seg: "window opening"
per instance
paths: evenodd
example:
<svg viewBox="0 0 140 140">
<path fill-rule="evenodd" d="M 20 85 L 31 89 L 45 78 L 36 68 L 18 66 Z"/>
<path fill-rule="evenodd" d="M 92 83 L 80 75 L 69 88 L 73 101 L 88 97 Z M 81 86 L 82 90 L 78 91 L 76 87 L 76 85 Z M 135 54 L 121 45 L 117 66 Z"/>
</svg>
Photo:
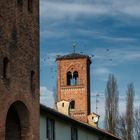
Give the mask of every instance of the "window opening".
<svg viewBox="0 0 140 140">
<path fill-rule="evenodd" d="M 70 109 L 75 109 L 75 101 L 71 101 L 70 104 Z"/>
<path fill-rule="evenodd" d="M 71 140 L 78 140 L 78 132 L 77 128 L 71 127 Z"/>
<path fill-rule="evenodd" d="M 28 10 L 31 14 L 33 10 L 33 0 L 28 0 Z"/>
<path fill-rule="evenodd" d="M 76 71 L 73 73 L 72 74 L 69 70 L 69 72 L 67 72 L 67 85 L 72 86 L 70 85 L 74 86 L 78 85 L 78 72 Z"/>
<path fill-rule="evenodd" d="M 71 85 L 72 75 L 73 74 L 69 71 L 68 73 L 67 71 L 67 85 Z"/>
<path fill-rule="evenodd" d="M 23 0 L 17 0 L 17 3 L 20 9 L 21 8 L 23 7 Z"/>
<path fill-rule="evenodd" d="M 73 74 L 73 80 L 74 78 L 73 83 L 74 81 L 73 85 L 78 85 L 78 72 L 76 70 Z"/>
<path fill-rule="evenodd" d="M 31 82 L 30 80 L 31 90 L 33 94 L 35 91 L 35 72 L 33 71 L 31 71 L 31 80 L 30 78 Z"/>
<path fill-rule="evenodd" d="M 47 118 L 46 126 L 47 128 L 47 136 L 46 134 L 47 139 L 51 140 L 55 140 L 55 121 L 53 119 Z"/>
<path fill-rule="evenodd" d="M 62 103 L 62 107 L 64 107 L 64 103 Z"/>
<path fill-rule="evenodd" d="M 3 60 L 3 78 L 7 79 L 8 77 L 8 73 L 9 65 L 9 61 L 7 57 L 6 56 Z"/>
</svg>

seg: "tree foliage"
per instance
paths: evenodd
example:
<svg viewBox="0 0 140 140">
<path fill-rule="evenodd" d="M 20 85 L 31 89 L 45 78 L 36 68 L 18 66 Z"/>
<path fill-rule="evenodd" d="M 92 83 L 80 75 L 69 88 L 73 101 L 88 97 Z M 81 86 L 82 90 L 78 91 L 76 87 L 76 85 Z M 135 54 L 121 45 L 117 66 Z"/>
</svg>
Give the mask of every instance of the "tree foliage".
<svg viewBox="0 0 140 140">
<path fill-rule="evenodd" d="M 118 113 L 118 98 L 119 98 L 118 94 L 117 85 L 117 81 L 114 76 L 115 75 L 110 74 L 108 78 L 108 79 L 105 91 L 105 127 L 107 131 L 111 133 L 116 135 L 117 131 L 116 132 L 117 127 Z"/>
<path fill-rule="evenodd" d="M 136 140 L 140 140 L 140 107 L 136 109 L 135 108 L 134 117 L 134 139 Z"/>
<path fill-rule="evenodd" d="M 122 138 L 122 140 L 140 140 L 140 107 L 138 108 L 134 108 L 134 98 L 135 94 L 134 87 L 133 83 L 130 83 L 127 88 L 126 95 L 126 104 L 125 108 L 126 108 L 124 113 L 120 115 L 118 111 L 118 107 L 119 97 L 117 87 L 117 82 L 114 76 L 115 75 L 110 74 L 106 85 L 105 94 L 105 127 L 107 131 Z"/>
<path fill-rule="evenodd" d="M 133 131 L 134 133 L 134 126 L 135 128 L 134 119 L 134 96 L 135 92 L 134 91 L 134 87 L 132 83 L 130 85 L 129 83 L 127 90 L 126 105 L 126 112 L 122 115 L 120 115 L 119 119 L 119 123 L 118 127 L 120 138 L 121 136 L 123 140 L 133 140 L 134 135 Z"/>
<path fill-rule="evenodd" d="M 135 95 L 134 91 L 134 87 L 132 83 L 128 85 L 127 96 L 126 111 L 126 118 L 127 132 L 127 138 L 128 140 L 132 140 L 133 138 L 132 139 L 133 134 L 134 120 L 134 104 L 133 106 L 134 102 L 134 93 Z"/>
</svg>

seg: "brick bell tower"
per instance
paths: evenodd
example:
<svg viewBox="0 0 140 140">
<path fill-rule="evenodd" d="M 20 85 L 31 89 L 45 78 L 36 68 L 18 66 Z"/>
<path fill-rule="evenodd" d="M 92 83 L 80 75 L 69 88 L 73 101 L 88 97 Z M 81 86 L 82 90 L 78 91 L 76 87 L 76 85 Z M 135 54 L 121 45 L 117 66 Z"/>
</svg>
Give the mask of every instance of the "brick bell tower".
<svg viewBox="0 0 140 140">
<path fill-rule="evenodd" d="M 39 140 L 39 29 L 39 0 L 1 0 L 0 3 L 0 140 Z"/>
<path fill-rule="evenodd" d="M 70 104 L 70 116 L 80 121 L 87 122 L 87 115 L 91 114 L 90 113 L 90 67 L 91 61 L 89 57 L 89 56 L 81 54 L 75 53 L 74 51 L 74 53 L 62 56 L 57 57 L 58 69 L 58 102 L 64 100 L 64 101 L 68 101 Z"/>
</svg>

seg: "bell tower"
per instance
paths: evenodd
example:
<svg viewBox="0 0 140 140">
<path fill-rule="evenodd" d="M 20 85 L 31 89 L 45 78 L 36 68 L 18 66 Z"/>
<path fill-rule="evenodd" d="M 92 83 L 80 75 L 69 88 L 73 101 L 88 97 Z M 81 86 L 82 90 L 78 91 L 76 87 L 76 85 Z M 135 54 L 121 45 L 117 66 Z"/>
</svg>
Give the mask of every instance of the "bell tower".
<svg viewBox="0 0 140 140">
<path fill-rule="evenodd" d="M 74 53 L 62 56 L 57 57 L 58 69 L 58 102 L 63 100 L 68 102 L 70 103 L 69 108 L 69 115 L 74 118 L 80 121 L 87 122 L 87 115 L 91 114 L 90 113 L 90 67 L 91 61 L 89 57 L 89 56 L 81 54 L 75 53 L 74 51 Z"/>
</svg>

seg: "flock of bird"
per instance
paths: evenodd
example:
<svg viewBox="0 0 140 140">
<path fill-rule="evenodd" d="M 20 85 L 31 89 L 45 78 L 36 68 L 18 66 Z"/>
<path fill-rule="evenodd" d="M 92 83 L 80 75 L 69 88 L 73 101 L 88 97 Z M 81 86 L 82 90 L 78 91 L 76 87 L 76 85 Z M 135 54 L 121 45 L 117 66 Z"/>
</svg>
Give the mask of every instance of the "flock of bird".
<svg viewBox="0 0 140 140">
<path fill-rule="evenodd" d="M 59 55 L 55 55 L 57 56 L 52 57 L 54 56 L 48 56 L 45 58 L 41 58 L 40 63 L 41 61 L 41 72 L 42 70 L 42 66 L 44 65 L 48 65 L 49 67 L 48 66 L 50 73 L 51 71 L 52 78 L 53 78 L 57 77 L 55 76 L 57 73 L 57 67 L 53 65 L 56 65 L 55 60 L 58 56 L 61 56 Z M 89 56 L 92 62 L 92 60 L 98 60 L 98 57 L 97 59 L 95 54 L 90 54 Z M 113 59 L 112 58 L 106 59 L 108 58 L 103 59 L 106 61 L 113 61 Z M 104 50 L 107 52 L 108 52 L 112 51 L 109 49 Z M 81 51 L 80 54 L 84 54 L 85 53 Z"/>
</svg>

